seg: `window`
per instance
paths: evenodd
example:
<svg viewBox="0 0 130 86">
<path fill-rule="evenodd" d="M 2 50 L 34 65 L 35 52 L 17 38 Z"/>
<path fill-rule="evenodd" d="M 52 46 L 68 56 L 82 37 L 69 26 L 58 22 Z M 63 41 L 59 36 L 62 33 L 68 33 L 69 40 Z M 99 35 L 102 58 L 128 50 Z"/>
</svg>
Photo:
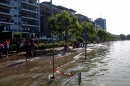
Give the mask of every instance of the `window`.
<svg viewBox="0 0 130 86">
<path fill-rule="evenodd" d="M 33 4 L 33 1 L 32 0 L 28 0 L 30 1 L 28 2 Z"/>
<path fill-rule="evenodd" d="M 17 15 L 14 15 L 14 17 L 17 17 Z"/>
<path fill-rule="evenodd" d="M 14 6 L 14 3 L 10 3 L 10 5 Z"/>
<path fill-rule="evenodd" d="M 15 20 L 11 20 L 12 24 L 14 21 Z"/>
<path fill-rule="evenodd" d="M 17 22 L 13 23 L 16 25 L 17 25 Z"/>
<path fill-rule="evenodd" d="M 10 12 L 13 16 L 14 12 L 14 11 L 10 11 Z"/>
<path fill-rule="evenodd" d="M 11 0 L 14 1 L 18 1 L 16 0 Z"/>
<path fill-rule="evenodd" d="M 14 7 L 14 9 L 17 9 L 17 7 Z"/>
</svg>

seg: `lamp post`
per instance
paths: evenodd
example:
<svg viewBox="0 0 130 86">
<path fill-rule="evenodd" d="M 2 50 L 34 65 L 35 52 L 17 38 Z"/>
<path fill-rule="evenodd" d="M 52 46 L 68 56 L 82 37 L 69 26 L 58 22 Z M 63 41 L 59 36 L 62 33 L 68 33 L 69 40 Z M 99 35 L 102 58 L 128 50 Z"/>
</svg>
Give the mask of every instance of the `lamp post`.
<svg viewBox="0 0 130 86">
<path fill-rule="evenodd" d="M 55 79 L 54 72 L 54 45 L 53 34 L 52 35 L 53 29 L 51 27 L 51 34 L 53 46 L 53 77 L 52 75 L 51 79 Z M 52 6 L 52 0 L 50 1 L 51 5 L 51 17 L 53 17 L 53 13 Z"/>
</svg>

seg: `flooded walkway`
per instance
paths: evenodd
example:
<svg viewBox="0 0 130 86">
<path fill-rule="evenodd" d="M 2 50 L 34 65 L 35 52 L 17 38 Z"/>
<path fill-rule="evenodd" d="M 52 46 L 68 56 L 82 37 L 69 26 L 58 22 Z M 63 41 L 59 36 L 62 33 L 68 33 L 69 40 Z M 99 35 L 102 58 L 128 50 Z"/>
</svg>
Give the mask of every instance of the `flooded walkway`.
<svg viewBox="0 0 130 86">
<path fill-rule="evenodd" d="M 0 77 L 0 86 L 8 86 L 12 85 L 11 86 L 57 86 L 61 85 L 65 78 L 70 78 L 70 76 L 65 76 L 58 74 L 56 74 L 57 79 L 55 83 L 54 84 L 54 85 L 53 84 L 52 82 L 49 82 L 48 77 L 48 75 L 52 74 L 53 70 L 52 69 L 52 64 L 50 64 L 50 60 L 52 59 L 52 56 L 39 56 L 27 61 L 26 60 L 22 58 L 18 60 L 9 61 L 3 62 L 5 63 L 0 63 L 0 72 L 1 70 Z M 62 65 L 68 62 L 73 60 L 74 59 L 73 57 L 77 55 L 81 52 L 85 52 L 84 51 L 84 48 L 78 48 L 77 51 L 81 51 L 80 52 L 76 52 L 70 55 L 64 56 L 64 58 L 61 58 L 55 59 L 55 67 L 61 66 Z M 69 64 L 71 65 L 65 67 L 65 68 L 62 69 L 62 71 L 69 72 L 66 70 L 70 68 L 75 65 L 71 64 L 73 65 Z M 90 47 L 92 48 L 96 47 L 94 45 L 90 45 L 88 50 L 89 51 L 91 50 Z M 57 55 L 56 55 L 55 58 L 59 56 Z"/>
</svg>

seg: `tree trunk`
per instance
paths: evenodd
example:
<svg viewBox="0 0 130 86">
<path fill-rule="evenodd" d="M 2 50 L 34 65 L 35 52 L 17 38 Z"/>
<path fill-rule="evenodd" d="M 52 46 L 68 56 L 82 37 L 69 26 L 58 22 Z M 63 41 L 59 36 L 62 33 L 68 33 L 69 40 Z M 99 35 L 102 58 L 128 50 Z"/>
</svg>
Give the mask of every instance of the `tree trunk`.
<svg viewBox="0 0 130 86">
<path fill-rule="evenodd" d="M 68 31 L 65 31 L 65 40 L 67 44 L 68 42 Z"/>
</svg>

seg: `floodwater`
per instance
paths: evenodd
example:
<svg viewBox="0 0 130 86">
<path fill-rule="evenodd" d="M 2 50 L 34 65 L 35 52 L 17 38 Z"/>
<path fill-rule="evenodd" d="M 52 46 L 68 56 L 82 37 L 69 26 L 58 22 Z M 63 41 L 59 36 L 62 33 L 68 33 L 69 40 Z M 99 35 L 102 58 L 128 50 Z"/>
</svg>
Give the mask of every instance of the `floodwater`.
<svg viewBox="0 0 130 86">
<path fill-rule="evenodd" d="M 97 49 L 94 49 L 91 54 L 86 57 L 88 57 L 86 61 L 83 61 L 83 59 L 80 59 L 77 63 L 75 62 L 72 67 L 72 64 L 66 71 L 82 72 L 81 73 L 81 85 L 79 86 L 130 86 L 130 45 L 129 47 L 130 41 L 118 41 L 116 42 L 111 42 L 107 45 L 104 45 Z M 0 63 L 0 86 L 61 86 L 61 84 L 69 79 L 70 79 L 70 77 L 61 75 L 57 76 L 58 78 L 55 82 L 51 83 L 53 82 L 48 81 L 48 75 L 52 73 L 52 65 L 49 64 L 50 59 L 53 56 L 45 58 L 43 56 L 35 58 L 35 59 L 28 62 L 25 62 L 25 60 L 7 61 L 9 62 Z M 72 85 L 72 81 L 70 80 L 66 86 L 78 86 L 78 84 L 77 82 Z M 76 80 L 78 81 L 77 77 Z"/>
<path fill-rule="evenodd" d="M 130 45 L 129 47 L 130 41 L 116 41 L 118 42 L 113 42 L 109 43 L 109 44 L 107 49 L 102 51 L 99 50 L 94 52 L 87 60 L 87 62 L 79 64 L 77 65 L 81 67 L 80 69 L 81 73 L 81 86 L 130 86 Z M 76 67 L 72 69 L 72 70 L 76 70 Z M 77 85 L 73 85 L 74 86 L 79 86 Z M 72 85 L 68 85 L 68 86 L 72 86 Z"/>
</svg>

